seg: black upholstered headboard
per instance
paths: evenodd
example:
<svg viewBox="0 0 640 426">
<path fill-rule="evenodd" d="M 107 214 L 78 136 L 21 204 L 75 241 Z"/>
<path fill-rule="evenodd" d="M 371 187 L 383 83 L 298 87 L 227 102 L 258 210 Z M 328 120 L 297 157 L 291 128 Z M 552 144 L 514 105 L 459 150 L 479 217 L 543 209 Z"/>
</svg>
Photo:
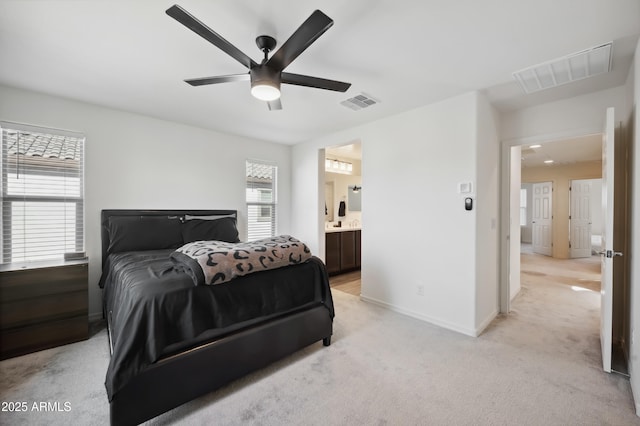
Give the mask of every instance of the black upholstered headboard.
<svg viewBox="0 0 640 426">
<path fill-rule="evenodd" d="M 102 263 L 103 267 L 108 254 L 108 250 L 111 244 L 110 227 L 110 219 L 113 218 L 127 217 L 132 218 L 136 217 L 142 219 L 146 218 L 155 219 L 176 219 L 182 222 L 190 219 L 201 218 L 211 219 L 216 218 L 231 217 L 237 220 L 237 210 L 132 210 L 119 209 L 115 210 L 101 210 L 101 231 Z"/>
</svg>

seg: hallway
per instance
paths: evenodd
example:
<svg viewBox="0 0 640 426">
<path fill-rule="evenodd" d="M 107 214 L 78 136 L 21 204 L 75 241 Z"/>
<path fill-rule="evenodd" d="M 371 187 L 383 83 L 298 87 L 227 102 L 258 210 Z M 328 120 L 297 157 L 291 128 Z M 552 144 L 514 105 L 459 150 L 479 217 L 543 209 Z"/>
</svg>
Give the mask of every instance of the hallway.
<svg viewBox="0 0 640 426">
<path fill-rule="evenodd" d="M 523 285 L 528 284 L 535 284 L 536 280 L 532 277 L 537 277 L 540 279 L 546 279 L 550 282 L 577 287 L 596 292 L 600 292 L 600 288 L 601 272 L 600 274 L 601 263 L 600 256 L 595 255 L 586 258 L 568 259 L 560 259 L 533 253 L 530 244 L 521 244 L 521 282 Z"/>
<path fill-rule="evenodd" d="M 533 253 L 530 244 L 521 244 L 521 290 L 515 300 L 519 299 L 522 294 L 526 294 L 531 288 L 547 288 L 544 293 L 547 297 L 535 299 L 536 307 L 539 311 L 541 316 L 545 316 L 544 312 L 564 313 L 569 318 L 584 316 L 583 321 L 588 322 L 592 333 L 599 334 L 600 319 L 601 258 L 597 254 L 587 258 L 569 259 L 558 259 Z M 612 370 L 618 373 L 628 377 L 628 368 L 620 342 L 612 346 Z M 599 346 L 599 335 L 597 338 Z"/>
</svg>

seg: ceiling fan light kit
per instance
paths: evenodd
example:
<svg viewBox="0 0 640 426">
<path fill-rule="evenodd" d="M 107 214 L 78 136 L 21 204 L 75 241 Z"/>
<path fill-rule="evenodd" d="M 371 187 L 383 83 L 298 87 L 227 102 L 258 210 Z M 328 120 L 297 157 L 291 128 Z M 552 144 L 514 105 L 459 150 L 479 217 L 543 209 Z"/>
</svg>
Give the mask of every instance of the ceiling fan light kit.
<svg viewBox="0 0 640 426">
<path fill-rule="evenodd" d="M 256 98 L 263 101 L 272 101 L 280 98 L 280 88 L 281 84 L 280 77 L 280 73 L 276 72 L 268 67 L 262 66 L 264 67 L 257 67 L 250 70 L 251 82 L 251 94 Z"/>
<path fill-rule="evenodd" d="M 251 94 L 256 98 L 263 101 L 272 101 L 280 98 L 280 92 L 279 88 L 275 85 L 279 86 L 278 82 L 257 82 L 259 83 L 252 82 Z"/>
<path fill-rule="evenodd" d="M 338 81 L 290 73 L 283 73 L 283 70 L 327 30 L 333 25 L 333 21 L 322 12 L 318 10 L 314 11 L 280 48 L 269 58 L 268 54 L 276 47 L 276 40 L 272 37 L 263 35 L 256 38 L 257 47 L 264 53 L 263 61 L 259 64 L 212 30 L 180 6 L 175 5 L 166 10 L 167 14 L 235 59 L 249 69 L 249 73 L 191 79 L 185 80 L 190 85 L 197 86 L 230 82 L 250 79 L 251 85 L 251 94 L 258 99 L 268 103 L 269 110 L 278 110 L 283 108 L 280 99 L 280 88 L 282 83 L 341 92 L 346 92 L 352 84 Z"/>
</svg>

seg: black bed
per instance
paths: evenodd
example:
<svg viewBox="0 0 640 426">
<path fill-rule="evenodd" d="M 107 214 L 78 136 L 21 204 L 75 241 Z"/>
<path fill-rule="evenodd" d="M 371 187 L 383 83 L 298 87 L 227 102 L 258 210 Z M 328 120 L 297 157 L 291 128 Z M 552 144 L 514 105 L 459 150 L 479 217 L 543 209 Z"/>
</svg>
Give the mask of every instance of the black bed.
<svg viewBox="0 0 640 426">
<path fill-rule="evenodd" d="M 237 242 L 237 212 L 233 210 L 103 210 L 101 215 L 102 233 L 102 274 L 99 285 L 103 288 L 103 306 L 108 325 L 111 356 L 105 383 L 110 403 L 111 424 L 138 424 L 215 389 L 315 342 L 322 340 L 327 347 L 330 343 L 334 311 L 326 270 L 322 261 L 315 257 L 299 264 L 247 274 L 218 285 L 195 285 L 190 275 L 169 256 L 181 245 L 203 239 Z"/>
</svg>

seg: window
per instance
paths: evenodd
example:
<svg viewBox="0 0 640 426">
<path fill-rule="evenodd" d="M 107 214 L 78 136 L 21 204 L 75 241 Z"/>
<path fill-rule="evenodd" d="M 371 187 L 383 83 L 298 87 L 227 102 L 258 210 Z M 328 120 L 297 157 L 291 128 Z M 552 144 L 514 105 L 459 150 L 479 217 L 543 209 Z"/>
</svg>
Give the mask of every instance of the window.
<svg viewBox="0 0 640 426">
<path fill-rule="evenodd" d="M 277 198 L 276 194 L 277 168 L 276 164 L 252 160 L 246 160 L 246 191 L 247 213 L 248 222 L 247 229 L 247 239 L 250 241 L 270 237 L 276 235 L 276 214 Z"/>
<path fill-rule="evenodd" d="M 2 214 L 0 251 L 1 263 L 26 262 L 43 260 L 64 259 L 65 253 L 84 253 L 84 136 L 68 132 L 1 122 L 2 139 L 1 166 L 1 202 Z"/>
<path fill-rule="evenodd" d="M 520 226 L 527 226 L 527 189 L 523 188 L 522 188 L 520 192 Z"/>
</svg>

